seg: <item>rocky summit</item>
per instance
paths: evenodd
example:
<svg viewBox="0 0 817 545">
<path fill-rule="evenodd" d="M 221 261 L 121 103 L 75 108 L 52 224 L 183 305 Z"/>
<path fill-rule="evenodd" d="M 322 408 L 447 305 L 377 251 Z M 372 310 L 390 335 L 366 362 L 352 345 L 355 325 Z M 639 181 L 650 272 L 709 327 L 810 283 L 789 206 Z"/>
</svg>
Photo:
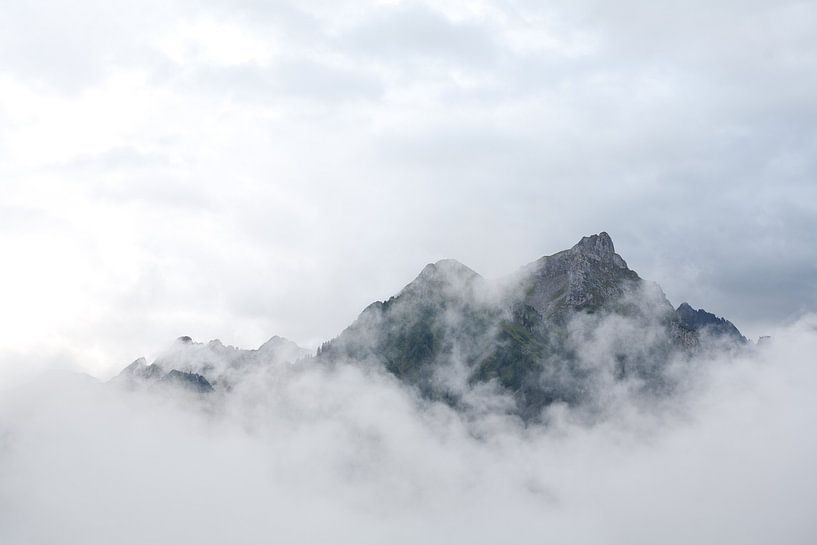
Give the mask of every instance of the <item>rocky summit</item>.
<svg viewBox="0 0 817 545">
<path fill-rule="evenodd" d="M 342 334 L 320 346 L 315 356 L 287 340 L 276 336 L 256 350 L 243 350 L 214 341 L 204 344 L 182 336 L 150 366 L 141 358 L 126 368 L 117 380 L 180 385 L 202 394 L 214 389 L 229 390 L 252 371 L 274 364 L 335 365 L 353 364 L 383 368 L 426 398 L 442 400 L 456 407 L 469 405 L 469 393 L 485 388 L 506 395 L 512 402 L 512 411 L 526 419 L 536 419 L 553 403 L 589 407 L 599 404 L 620 386 L 655 396 L 665 395 L 674 388 L 677 374 L 668 372 L 670 365 L 704 349 L 732 350 L 747 342 L 732 323 L 702 309 L 694 310 L 687 302 L 674 309 L 658 285 L 641 278 L 616 251 L 611 237 L 604 232 L 584 237 L 571 248 L 533 261 L 506 278 L 490 281 L 463 264 L 449 259 L 426 265 L 414 280 L 389 300 L 372 302 Z"/>
</svg>

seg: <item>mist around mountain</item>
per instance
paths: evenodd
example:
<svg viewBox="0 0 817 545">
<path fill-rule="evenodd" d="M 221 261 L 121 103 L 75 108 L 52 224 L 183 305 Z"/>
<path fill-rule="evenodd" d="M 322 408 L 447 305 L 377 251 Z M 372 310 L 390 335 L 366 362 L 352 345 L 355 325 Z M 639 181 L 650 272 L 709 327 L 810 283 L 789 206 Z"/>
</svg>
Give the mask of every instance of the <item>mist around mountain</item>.
<svg viewBox="0 0 817 545">
<path fill-rule="evenodd" d="M 657 285 L 640 278 L 615 251 L 611 239 L 603 233 L 585 238 L 570 249 L 534 261 L 506 278 L 491 281 L 451 259 L 431 264 L 393 298 L 367 306 L 357 320 L 314 354 L 279 336 L 252 350 L 180 337 L 152 362 L 140 357 L 107 383 L 82 374 L 54 373 L 0 396 L 0 543 L 9 544 L 53 543 L 86 545 L 322 543 L 397 544 L 597 543 L 602 544 L 808 544 L 817 533 L 812 507 L 817 501 L 817 474 L 810 469 L 817 454 L 814 354 L 817 349 L 817 318 L 810 316 L 772 331 L 762 344 L 749 343 L 729 321 L 684 303 L 674 308 Z"/>
<path fill-rule="evenodd" d="M 549 404 L 541 422 L 523 420 L 513 413 L 514 399 L 490 383 L 474 383 L 467 408 L 428 398 L 380 365 L 298 363 L 265 364 L 231 388 L 199 393 L 175 386 L 134 387 L 102 383 L 84 375 L 58 373 L 0 395 L 0 541 L 5 544 L 136 545 L 167 542 L 182 545 L 293 543 L 405 544 L 590 543 L 621 545 L 637 543 L 765 545 L 769 543 L 809 544 L 817 534 L 813 514 L 817 476 L 811 469 L 817 452 L 814 354 L 817 349 L 817 319 L 809 317 L 771 332 L 773 340 L 754 349 L 701 351 L 686 361 L 686 382 L 670 396 L 645 398 L 623 388 L 607 393 L 602 418 L 589 419 L 566 403 Z"/>
<path fill-rule="evenodd" d="M 609 234 L 586 236 L 570 249 L 534 261 L 508 277 L 491 282 L 458 261 L 446 260 L 427 265 L 416 279 L 387 301 L 372 303 L 355 322 L 334 339 L 322 345 L 317 353 L 319 362 L 361 362 L 381 366 L 431 399 L 441 399 L 466 408 L 473 387 L 494 387 L 513 398 L 512 411 L 526 419 L 539 419 L 543 409 L 556 402 L 594 411 L 612 392 L 624 386 L 646 396 L 665 396 L 676 388 L 683 361 L 704 350 L 737 350 L 747 343 L 734 325 L 702 310 L 690 315 L 686 302 L 675 310 L 657 284 L 643 280 L 616 252 Z"/>
<path fill-rule="evenodd" d="M 506 278 L 489 280 L 453 259 L 426 265 L 415 279 L 387 301 L 371 303 L 341 335 L 321 345 L 315 355 L 285 339 L 275 336 L 256 350 L 242 350 L 214 340 L 204 344 L 182 336 L 150 365 L 141 358 L 124 369 L 114 382 L 132 387 L 164 387 L 170 384 L 195 392 L 230 391 L 238 383 L 273 365 L 359 365 L 387 371 L 426 400 L 444 402 L 463 411 L 473 411 L 487 391 L 503 399 L 504 410 L 527 421 L 542 420 L 545 408 L 561 403 L 590 417 L 603 416 L 605 404 L 618 395 L 632 395 L 641 400 L 661 399 L 682 387 L 691 368 L 686 361 L 703 351 L 743 350 L 748 342 L 731 322 L 685 303 L 674 309 L 658 285 L 642 279 L 617 252 L 609 235 L 604 232 L 583 238 L 570 249 L 537 259 Z"/>
<path fill-rule="evenodd" d="M 177 386 L 201 393 L 208 393 L 217 388 L 228 391 L 239 381 L 261 368 L 295 362 L 310 357 L 311 352 L 282 337 L 274 336 L 257 349 L 247 350 L 225 345 L 218 340 L 213 340 L 206 343 L 195 342 L 190 336 L 181 336 L 169 347 L 149 366 L 144 358 L 139 358 L 125 368 L 111 382 L 130 388 L 138 388 L 162 386 L 170 382 Z"/>
</svg>

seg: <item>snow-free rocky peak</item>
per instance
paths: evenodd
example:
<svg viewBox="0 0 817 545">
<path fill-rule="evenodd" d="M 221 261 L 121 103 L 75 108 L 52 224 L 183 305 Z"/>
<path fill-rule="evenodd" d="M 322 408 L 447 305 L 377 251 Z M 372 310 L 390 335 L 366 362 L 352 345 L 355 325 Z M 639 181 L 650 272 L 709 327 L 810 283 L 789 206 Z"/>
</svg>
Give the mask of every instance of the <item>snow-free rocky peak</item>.
<svg viewBox="0 0 817 545">
<path fill-rule="evenodd" d="M 575 245 L 569 250 L 574 254 L 578 254 L 589 258 L 611 263 L 620 268 L 627 268 L 626 262 L 616 253 L 612 239 L 605 231 L 601 233 L 584 237 Z"/>
<path fill-rule="evenodd" d="M 580 310 L 596 310 L 621 297 L 642 282 L 637 273 L 629 269 L 623 258 L 616 254 L 612 240 L 606 231 L 598 234 L 584 237 L 571 249 L 541 258 L 523 268 L 517 275 L 520 293 L 517 297 L 543 316 L 561 320 L 567 320 L 571 313 Z"/>
<path fill-rule="evenodd" d="M 426 265 L 415 279 L 401 290 L 400 294 L 429 295 L 441 292 L 452 292 L 453 290 L 468 289 L 472 288 L 474 283 L 482 279 L 478 273 L 454 259 L 445 259 Z"/>
</svg>

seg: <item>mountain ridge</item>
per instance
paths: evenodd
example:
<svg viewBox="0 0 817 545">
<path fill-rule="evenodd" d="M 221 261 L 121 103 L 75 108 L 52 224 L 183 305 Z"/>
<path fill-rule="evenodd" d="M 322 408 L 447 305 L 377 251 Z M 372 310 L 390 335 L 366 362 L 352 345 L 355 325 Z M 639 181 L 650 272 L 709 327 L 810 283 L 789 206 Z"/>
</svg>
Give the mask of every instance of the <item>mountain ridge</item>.
<svg viewBox="0 0 817 545">
<path fill-rule="evenodd" d="M 536 259 L 502 280 L 488 280 L 457 260 L 447 259 L 427 264 L 416 277 L 393 296 L 367 305 L 355 320 L 336 337 L 322 344 L 314 354 L 277 335 L 255 350 L 243 350 L 214 341 L 204 344 L 182 336 L 149 366 L 143 358 L 128 366 L 120 375 L 142 381 L 164 380 L 169 376 L 202 393 L 217 389 L 228 390 L 254 370 L 300 361 L 316 365 L 352 364 L 381 367 L 424 397 L 441 400 L 455 406 L 467 403 L 468 392 L 479 384 L 493 385 L 514 399 L 515 412 L 525 419 L 537 419 L 549 405 L 592 406 L 610 390 L 626 383 L 647 395 L 663 395 L 674 387 L 674 379 L 667 370 L 670 364 L 717 342 L 719 348 L 739 347 L 747 341 L 730 321 L 684 303 L 675 309 L 657 284 L 641 278 L 616 251 L 610 234 L 603 232 L 581 238 L 572 248 Z"/>
</svg>

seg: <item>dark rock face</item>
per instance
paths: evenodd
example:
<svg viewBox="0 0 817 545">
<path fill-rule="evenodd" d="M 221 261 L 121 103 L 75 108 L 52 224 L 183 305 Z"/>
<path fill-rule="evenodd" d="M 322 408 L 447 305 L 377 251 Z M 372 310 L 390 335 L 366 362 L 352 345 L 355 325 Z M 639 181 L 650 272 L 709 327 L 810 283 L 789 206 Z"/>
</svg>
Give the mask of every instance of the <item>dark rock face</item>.
<svg viewBox="0 0 817 545">
<path fill-rule="evenodd" d="M 731 322 L 723 318 L 717 316 L 702 309 L 695 309 L 685 302 L 678 307 L 677 312 L 681 325 L 685 328 L 700 334 L 703 333 L 719 338 L 726 338 L 742 344 L 746 344 L 747 340 Z"/>
<path fill-rule="evenodd" d="M 578 404 L 591 402 L 614 380 L 634 379 L 647 391 L 660 392 L 671 386 L 663 368 L 677 354 L 698 347 L 703 329 L 686 324 L 656 285 L 641 279 L 617 253 L 607 232 L 581 238 L 573 248 L 536 260 L 501 283 L 490 283 L 464 265 L 450 259 L 426 266 L 417 278 L 391 299 L 369 305 L 352 325 L 319 349 L 318 360 L 327 362 L 354 361 L 381 364 L 398 378 L 419 388 L 424 395 L 456 403 L 464 385 L 494 381 L 514 397 L 518 413 L 524 418 L 536 418 L 543 408 L 555 402 Z M 733 336 L 730 328 L 723 326 L 705 329 L 709 334 Z M 460 376 L 460 383 L 449 380 L 451 375 Z M 597 354 L 588 348 L 598 346 Z"/>
<path fill-rule="evenodd" d="M 189 373 L 180 371 L 173 369 L 162 378 L 161 381 L 172 385 L 181 387 L 197 393 L 209 393 L 213 391 L 212 385 L 201 375 L 194 373 Z"/>
</svg>

